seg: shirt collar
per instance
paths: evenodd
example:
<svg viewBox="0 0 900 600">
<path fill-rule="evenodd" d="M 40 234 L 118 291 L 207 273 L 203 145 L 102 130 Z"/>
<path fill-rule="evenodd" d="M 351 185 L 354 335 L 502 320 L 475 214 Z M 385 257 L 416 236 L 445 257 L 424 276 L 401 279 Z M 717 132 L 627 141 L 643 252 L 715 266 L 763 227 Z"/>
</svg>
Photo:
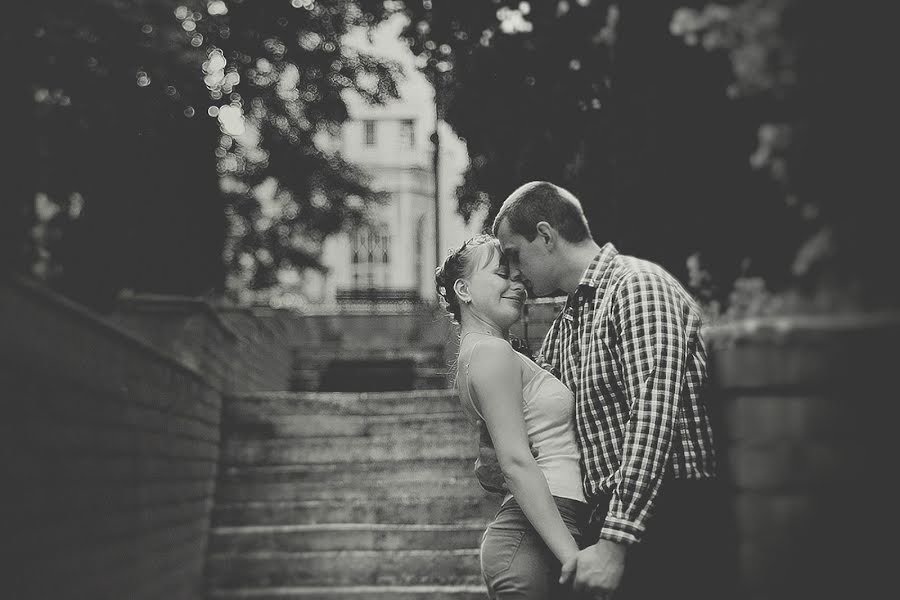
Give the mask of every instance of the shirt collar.
<svg viewBox="0 0 900 600">
<path fill-rule="evenodd" d="M 612 243 L 606 243 L 601 248 L 599 252 L 594 258 L 583 274 L 578 284 L 578 290 L 585 288 L 591 288 L 595 291 L 607 270 L 609 269 L 612 261 L 619 254 Z"/>
</svg>

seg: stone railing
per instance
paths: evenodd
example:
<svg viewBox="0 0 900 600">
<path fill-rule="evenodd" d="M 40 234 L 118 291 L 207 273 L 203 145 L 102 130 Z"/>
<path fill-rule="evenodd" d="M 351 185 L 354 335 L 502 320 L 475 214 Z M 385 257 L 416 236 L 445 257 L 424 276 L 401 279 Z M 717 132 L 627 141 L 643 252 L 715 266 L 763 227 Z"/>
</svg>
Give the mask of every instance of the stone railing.
<svg viewBox="0 0 900 600">
<path fill-rule="evenodd" d="M 23 280 L 0 282 L 0 380 L 3 386 L 2 455 L 4 522 L 2 541 L 7 575 L 2 585 L 5 597 L 21 599 L 96 598 L 196 599 L 203 595 L 203 572 L 219 451 L 222 390 L 195 369 L 81 307 Z"/>
<path fill-rule="evenodd" d="M 298 343 L 298 322 L 291 310 L 259 307 L 242 307 L 214 304 L 205 299 L 176 296 L 134 295 L 121 298 L 107 319 L 145 340 L 161 351 L 198 370 L 216 387 L 234 392 L 287 390 L 291 372 L 293 346 Z"/>
<path fill-rule="evenodd" d="M 814 598 L 877 597 L 876 580 L 887 572 L 877 569 L 874 548 L 885 513 L 876 507 L 883 501 L 879 491 L 886 474 L 875 467 L 885 454 L 894 398 L 891 366 L 900 337 L 900 315 L 894 314 L 778 318 L 751 320 L 707 328 L 706 334 L 711 350 L 711 373 L 722 420 L 719 435 L 726 461 L 723 470 L 732 490 L 733 514 L 736 522 L 738 587 L 747 598 Z"/>
</svg>

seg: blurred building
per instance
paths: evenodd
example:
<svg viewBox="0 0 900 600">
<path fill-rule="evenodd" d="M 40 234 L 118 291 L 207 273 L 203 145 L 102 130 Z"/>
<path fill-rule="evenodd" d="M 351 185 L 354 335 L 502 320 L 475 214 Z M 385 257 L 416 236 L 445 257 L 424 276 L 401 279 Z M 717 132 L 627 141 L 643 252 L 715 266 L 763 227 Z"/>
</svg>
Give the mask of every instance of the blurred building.
<svg viewBox="0 0 900 600">
<path fill-rule="evenodd" d="M 383 55 L 402 64 L 406 75 L 400 86 L 401 99 L 385 106 L 372 106 L 353 94 L 345 97 L 351 117 L 337 137 L 321 143 L 371 175 L 373 188 L 386 193 L 387 201 L 369 211 L 367 222 L 330 237 L 324 244 L 322 261 L 328 270 L 326 274 L 306 273 L 301 284 L 306 302 L 323 306 L 365 304 L 400 305 L 434 300 L 435 296 L 433 280 L 434 268 L 449 249 L 481 229 L 479 218 L 468 227 L 456 212 L 456 191 L 468 162 L 466 146 L 445 123 L 440 122 L 439 196 L 440 256 L 435 256 L 435 208 L 434 145 L 431 139 L 435 127 L 434 92 L 425 77 L 415 69 L 412 55 L 397 37 L 402 21 L 394 20 L 375 32 L 370 42 L 363 34 L 353 41 L 370 53 Z"/>
</svg>

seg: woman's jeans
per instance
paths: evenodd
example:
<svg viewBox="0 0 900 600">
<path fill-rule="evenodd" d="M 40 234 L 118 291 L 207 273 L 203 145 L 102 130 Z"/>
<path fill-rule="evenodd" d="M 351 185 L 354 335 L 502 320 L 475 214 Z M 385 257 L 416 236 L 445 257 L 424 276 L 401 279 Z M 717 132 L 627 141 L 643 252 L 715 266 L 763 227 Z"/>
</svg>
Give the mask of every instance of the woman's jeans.
<svg viewBox="0 0 900 600">
<path fill-rule="evenodd" d="M 481 563 L 482 573 L 491 599 L 551 599 L 564 598 L 571 594 L 571 586 L 560 586 L 558 582 L 561 565 L 527 519 L 515 499 L 511 499 L 502 506 L 482 537 L 481 552 Z M 589 512 L 586 504 L 573 500 L 554 497 L 564 522 L 580 548 Z"/>
</svg>

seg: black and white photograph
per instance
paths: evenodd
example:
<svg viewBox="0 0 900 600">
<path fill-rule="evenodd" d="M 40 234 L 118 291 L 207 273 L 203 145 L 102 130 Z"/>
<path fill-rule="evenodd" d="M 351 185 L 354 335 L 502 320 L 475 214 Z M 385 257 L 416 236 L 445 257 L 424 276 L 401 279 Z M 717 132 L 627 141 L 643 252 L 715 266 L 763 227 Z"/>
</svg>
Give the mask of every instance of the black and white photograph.
<svg viewBox="0 0 900 600">
<path fill-rule="evenodd" d="M 32 0 L 7 5 L 0 26 L 3 197 L 0 203 L 0 460 L 4 600 L 866 600 L 892 596 L 896 534 L 895 479 L 900 331 L 897 32 L 888 3 L 808 0 Z"/>
</svg>

